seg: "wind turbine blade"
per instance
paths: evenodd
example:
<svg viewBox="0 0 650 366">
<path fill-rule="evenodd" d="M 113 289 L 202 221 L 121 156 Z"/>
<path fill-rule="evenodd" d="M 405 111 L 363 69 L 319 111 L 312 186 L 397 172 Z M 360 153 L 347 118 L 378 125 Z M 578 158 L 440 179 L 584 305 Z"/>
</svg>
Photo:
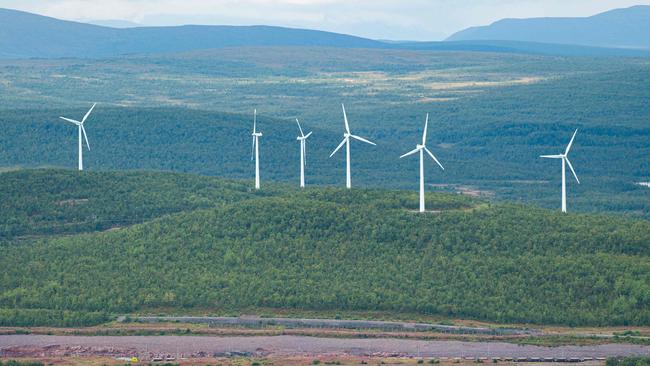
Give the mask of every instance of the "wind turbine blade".
<svg viewBox="0 0 650 366">
<path fill-rule="evenodd" d="M 308 134 L 304 136 L 305 139 L 309 138 L 312 134 L 314 132 L 309 132 Z"/>
<path fill-rule="evenodd" d="M 570 142 L 567 147 L 565 153 L 565 155 L 569 155 L 568 154 L 571 148 L 574 141 L 576 135 L 578 131 L 578 129 L 576 129 L 572 137 Z"/>
<path fill-rule="evenodd" d="M 301 135 L 301 137 L 305 137 L 305 136 L 302 129 L 298 119 L 296 117 L 296 121 L 298 125 Z"/>
<path fill-rule="evenodd" d="M 80 125 L 80 127 L 84 136 L 88 150 L 90 150 L 90 148 L 88 140 L 85 129 L 83 125 L 84 124 Z"/>
<path fill-rule="evenodd" d="M 256 117 L 257 113 L 255 108 L 254 113 L 254 124 L 253 133 L 256 133 Z"/>
<path fill-rule="evenodd" d="M 351 135 L 349 136 L 355 139 L 372 145 L 376 145 L 375 143 L 368 140 L 359 136 L 353 135 Z"/>
<path fill-rule="evenodd" d="M 82 118 L 81 124 L 83 124 L 92 112 L 95 107 L 97 103 L 94 103 L 90 109 L 86 114 L 83 119 Z"/>
<path fill-rule="evenodd" d="M 346 131 L 349 135 L 350 131 L 349 125 L 346 112 L 344 105 L 345 104 L 342 104 L 342 108 L 344 116 L 345 126 Z"/>
<path fill-rule="evenodd" d="M 62 117 L 58 117 L 61 119 L 74 124 L 78 126 L 81 124 L 81 123 L 75 120 L 73 120 L 68 118 Z"/>
<path fill-rule="evenodd" d="M 253 136 L 252 146 L 251 155 L 251 161 L 255 160 L 254 159 L 254 151 L 256 142 L 256 138 L 257 137 Z"/>
<path fill-rule="evenodd" d="M 564 157 L 566 158 L 564 158 L 572 172 L 575 178 L 579 185 L 580 183 L 580 182 L 572 165 L 568 158 Z"/>
<path fill-rule="evenodd" d="M 540 158 L 559 159 L 564 157 L 562 156 L 564 155 L 541 155 Z"/>
<path fill-rule="evenodd" d="M 427 113 L 426 117 L 424 130 L 423 134 L 422 143 L 423 146 L 426 145 L 427 132 L 428 126 L 429 114 Z"/>
<path fill-rule="evenodd" d="M 348 140 L 348 138 L 344 138 L 343 140 L 333 152 L 331 153 L 330 158 L 339 150 L 341 149 Z"/>
<path fill-rule="evenodd" d="M 417 148 L 401 156 L 400 155 L 400 159 L 414 154 L 420 151 L 420 148 Z"/>
<path fill-rule="evenodd" d="M 432 154 L 428 148 L 424 147 L 424 149 L 436 163 L 440 166 L 442 170 L 446 170 L 445 169 L 435 156 Z"/>
</svg>

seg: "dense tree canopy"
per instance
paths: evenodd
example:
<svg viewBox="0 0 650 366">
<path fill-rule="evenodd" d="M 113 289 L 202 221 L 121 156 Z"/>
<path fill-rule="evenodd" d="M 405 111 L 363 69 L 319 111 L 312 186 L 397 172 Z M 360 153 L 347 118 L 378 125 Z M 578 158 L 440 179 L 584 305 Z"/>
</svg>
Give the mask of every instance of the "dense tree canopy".
<svg viewBox="0 0 650 366">
<path fill-rule="evenodd" d="M 160 213 L 169 213 L 169 207 L 180 207 L 180 211 L 119 230 L 16 241 L 12 239 L 1 244 L 0 309 L 48 309 L 52 311 L 126 313 L 168 308 L 179 309 L 205 308 L 238 310 L 250 307 L 290 308 L 320 310 L 377 310 L 475 318 L 489 321 L 593 325 L 650 324 L 650 223 L 607 216 L 567 214 L 515 205 L 489 204 L 456 195 L 432 194 L 427 197 L 428 208 L 437 212 L 417 214 L 417 195 L 413 192 L 314 188 L 302 192 L 282 187 L 243 199 L 236 183 L 192 176 L 141 173 L 151 186 L 166 187 L 162 182 L 175 181 L 180 187 L 206 179 L 206 187 L 216 187 L 218 194 L 204 196 L 208 205 L 183 206 L 184 194 L 175 186 L 153 191 L 150 203 L 162 203 Z M 96 173 L 82 179 L 114 182 L 113 188 L 131 187 L 123 173 Z M 44 174 L 74 176 L 76 172 L 36 171 L 34 177 Z M 99 212 L 124 205 L 118 196 Z"/>
</svg>

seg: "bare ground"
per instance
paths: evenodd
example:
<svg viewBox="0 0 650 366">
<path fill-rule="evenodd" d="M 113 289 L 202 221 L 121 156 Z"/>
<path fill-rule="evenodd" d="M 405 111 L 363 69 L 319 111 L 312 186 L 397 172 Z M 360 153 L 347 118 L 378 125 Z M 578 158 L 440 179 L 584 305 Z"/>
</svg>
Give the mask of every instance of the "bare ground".
<svg viewBox="0 0 650 366">
<path fill-rule="evenodd" d="M 602 345 L 547 347 L 494 342 L 431 341 L 400 339 L 348 339 L 290 336 L 211 337 L 207 336 L 58 336 L 36 335 L 1 335 L 0 340 L 0 357 L 107 356 L 127 356 L 151 354 L 182 354 L 194 357 L 207 357 L 217 355 L 239 354 L 259 357 L 274 356 L 319 356 L 336 355 L 340 356 L 399 357 L 511 357 L 515 358 L 528 357 L 563 357 L 572 358 L 650 355 L 650 346 L 622 344 L 606 344 Z"/>
</svg>

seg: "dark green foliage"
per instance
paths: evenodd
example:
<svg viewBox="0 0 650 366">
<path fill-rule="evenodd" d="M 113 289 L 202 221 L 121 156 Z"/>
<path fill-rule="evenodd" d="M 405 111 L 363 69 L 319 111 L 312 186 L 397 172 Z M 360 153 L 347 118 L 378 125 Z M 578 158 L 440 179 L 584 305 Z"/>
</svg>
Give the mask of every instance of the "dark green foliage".
<svg viewBox="0 0 650 366">
<path fill-rule="evenodd" d="M 0 361 L 0 366 L 44 366 L 44 364 L 40 362 L 30 361 L 26 361 L 11 360 L 4 362 Z"/>
<path fill-rule="evenodd" d="M 412 211 L 417 208 L 417 195 L 410 192 L 371 190 L 308 189 L 304 191 L 277 189 L 273 195 L 226 204 L 213 203 L 213 208 L 182 212 L 113 232 L 97 233 L 4 244 L 0 261 L 0 308 L 37 309 L 122 313 L 161 308 L 187 309 L 196 308 L 242 309 L 252 307 L 287 308 L 318 310 L 369 310 L 424 313 L 505 322 L 554 323 L 572 325 L 650 325 L 650 223 L 607 216 L 571 215 L 514 205 L 489 205 L 455 195 L 433 194 L 428 196 L 428 209 L 442 211 L 421 215 Z M 98 173 L 98 179 L 110 180 L 111 173 Z"/>
<path fill-rule="evenodd" d="M 21 326 L 25 327 L 32 326 L 78 327 L 95 325 L 107 322 L 110 318 L 106 313 L 100 312 L 76 311 L 41 309 L 7 309 L 0 308 L 0 326 Z"/>
<path fill-rule="evenodd" d="M 75 171 L 40 170 L 35 171 L 19 171 L 3 174 L 0 180 L 0 190 L 3 198 L 0 202 L 0 240 L 17 236 L 65 234 L 112 229 L 146 221 L 169 213 L 211 207 L 253 197 L 247 184 L 203 177 L 164 173 L 117 173 L 105 174 L 89 172 L 80 173 Z"/>
<path fill-rule="evenodd" d="M 146 169 L 197 173 L 232 178 L 251 178 L 250 141 L 252 109 L 258 107 L 260 118 L 263 181 L 297 182 L 299 173 L 296 116 L 314 133 L 308 144 L 307 184 L 340 185 L 344 183 L 344 154 L 327 158 L 342 136 L 343 127 L 340 103 L 345 101 L 354 132 L 377 141 L 377 147 L 352 144 L 353 185 L 417 190 L 418 158 L 397 159 L 419 141 L 426 112 L 431 112 L 429 146 L 445 166 L 444 173 L 429 161 L 425 169 L 428 184 L 448 184 L 444 189 L 475 188 L 500 200 L 514 200 L 558 209 L 560 204 L 560 164 L 537 156 L 562 152 L 575 128 L 580 128 L 571 157 L 582 183 L 568 182 L 569 210 L 607 213 L 616 212 L 650 219 L 650 189 L 634 184 L 650 180 L 650 130 L 646 122 L 650 119 L 650 62 L 640 59 L 553 58 L 536 56 L 345 49 L 335 52 L 321 48 L 249 48 L 100 60 L 0 61 L 0 79 L 7 81 L 0 90 L 0 166 L 54 166 L 75 168 L 77 159 L 75 127 L 57 119 L 59 115 L 81 118 L 93 100 L 101 102 L 87 124 L 92 151 L 84 153 L 87 170 Z M 510 80 L 532 80 L 512 86 Z"/>
<path fill-rule="evenodd" d="M 626 358 L 608 358 L 606 362 L 606 366 L 650 366 L 650 357 L 628 357 Z"/>
</svg>

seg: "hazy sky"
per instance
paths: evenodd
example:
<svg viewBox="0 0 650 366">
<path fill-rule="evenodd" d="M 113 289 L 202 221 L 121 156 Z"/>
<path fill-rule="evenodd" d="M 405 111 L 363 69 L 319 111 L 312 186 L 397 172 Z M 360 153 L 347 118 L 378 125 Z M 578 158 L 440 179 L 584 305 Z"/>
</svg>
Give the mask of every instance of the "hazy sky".
<svg viewBox="0 0 650 366">
<path fill-rule="evenodd" d="M 635 0 L 325 0 L 0 0 L 0 7 L 17 9 L 69 20 L 126 20 L 146 25 L 213 24 L 247 25 L 262 24 L 317 29 L 351 34 L 378 39 L 411 40 L 440 40 L 456 31 L 475 25 L 485 25 L 500 19 L 509 17 L 578 16 L 588 16 L 614 8 L 643 4 L 648 5 L 650 1 Z"/>
</svg>

